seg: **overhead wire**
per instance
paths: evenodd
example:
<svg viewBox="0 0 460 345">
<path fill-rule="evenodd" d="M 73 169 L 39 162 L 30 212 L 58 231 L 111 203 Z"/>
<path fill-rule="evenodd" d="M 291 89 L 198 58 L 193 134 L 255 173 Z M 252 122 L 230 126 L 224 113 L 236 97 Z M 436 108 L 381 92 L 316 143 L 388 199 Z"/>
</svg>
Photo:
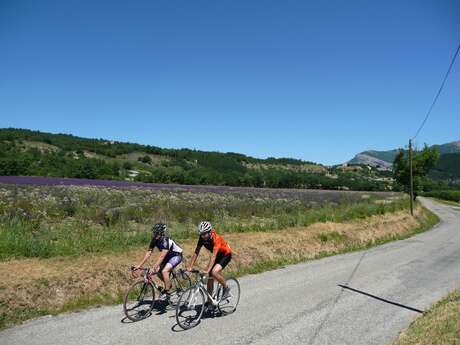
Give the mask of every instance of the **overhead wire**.
<svg viewBox="0 0 460 345">
<path fill-rule="evenodd" d="M 448 69 L 445 75 L 441 85 L 425 117 L 420 126 L 415 134 L 412 138 L 413 141 L 418 135 L 423 128 L 429 117 L 440 95 L 442 91 L 453 66 L 458 55 L 460 50 L 460 45 L 459 45 L 452 59 Z"/>
</svg>

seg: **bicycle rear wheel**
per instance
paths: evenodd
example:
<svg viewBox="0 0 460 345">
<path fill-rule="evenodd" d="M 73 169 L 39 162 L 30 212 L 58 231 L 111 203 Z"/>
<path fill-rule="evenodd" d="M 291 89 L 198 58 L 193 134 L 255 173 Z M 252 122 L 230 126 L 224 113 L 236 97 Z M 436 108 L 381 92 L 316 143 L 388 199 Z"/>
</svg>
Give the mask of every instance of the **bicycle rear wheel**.
<svg viewBox="0 0 460 345">
<path fill-rule="evenodd" d="M 127 291 L 125 295 L 124 301 L 123 308 L 125 314 L 128 319 L 135 322 L 144 319 L 149 316 L 154 306 L 155 296 L 154 286 L 150 283 L 147 283 L 143 280 L 139 280 L 131 285 Z"/>
<path fill-rule="evenodd" d="M 203 312 L 205 308 L 205 294 L 200 288 L 195 286 L 188 289 L 183 292 L 178 301 L 176 308 L 176 320 L 179 326 L 184 330 L 189 329 L 198 325 L 201 319 Z"/>
<path fill-rule="evenodd" d="M 217 293 L 217 298 L 221 300 L 218 304 L 218 308 L 220 312 L 224 315 L 226 315 L 234 312 L 236 309 L 240 299 L 240 287 L 239 283 L 236 278 L 229 278 L 225 280 L 230 290 L 228 298 L 221 298 L 223 291 L 223 287 L 219 285 L 219 290 Z"/>
</svg>

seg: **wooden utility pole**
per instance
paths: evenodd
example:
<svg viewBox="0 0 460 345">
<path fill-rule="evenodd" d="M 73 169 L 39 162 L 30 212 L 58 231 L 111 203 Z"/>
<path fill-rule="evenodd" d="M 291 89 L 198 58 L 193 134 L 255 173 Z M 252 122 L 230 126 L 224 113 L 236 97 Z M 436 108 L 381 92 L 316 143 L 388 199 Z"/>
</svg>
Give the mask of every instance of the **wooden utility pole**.
<svg viewBox="0 0 460 345">
<path fill-rule="evenodd" d="M 409 159 L 410 177 L 410 209 L 412 217 L 413 215 L 413 194 L 414 196 L 413 189 L 413 180 L 412 161 L 412 141 L 413 140 L 409 139 Z"/>
</svg>

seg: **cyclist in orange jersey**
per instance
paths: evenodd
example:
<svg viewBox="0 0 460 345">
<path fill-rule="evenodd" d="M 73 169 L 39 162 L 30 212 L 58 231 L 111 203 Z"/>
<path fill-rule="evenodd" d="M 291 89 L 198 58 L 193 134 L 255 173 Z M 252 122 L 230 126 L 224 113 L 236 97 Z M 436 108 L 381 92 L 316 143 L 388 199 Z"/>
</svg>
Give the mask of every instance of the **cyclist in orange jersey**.
<svg viewBox="0 0 460 345">
<path fill-rule="evenodd" d="M 229 297 L 229 289 L 226 283 L 226 281 L 222 274 L 222 270 L 226 267 L 231 260 L 232 256 L 232 251 L 223 238 L 216 233 L 216 231 L 208 221 L 202 221 L 198 226 L 199 239 L 194 253 L 191 260 L 188 270 L 191 271 L 194 264 L 198 256 L 202 246 L 209 250 L 212 254 L 212 255 L 205 273 L 209 274 L 209 277 L 207 285 L 208 292 L 212 295 L 213 289 L 213 277 L 224 287 L 222 299 Z"/>
</svg>

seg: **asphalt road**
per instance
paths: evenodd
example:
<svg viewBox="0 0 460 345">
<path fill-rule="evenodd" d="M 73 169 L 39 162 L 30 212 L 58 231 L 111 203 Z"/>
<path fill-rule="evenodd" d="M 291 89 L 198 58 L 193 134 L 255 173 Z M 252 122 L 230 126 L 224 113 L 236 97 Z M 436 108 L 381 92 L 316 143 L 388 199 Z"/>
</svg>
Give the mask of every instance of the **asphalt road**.
<svg viewBox="0 0 460 345">
<path fill-rule="evenodd" d="M 365 251 L 331 257 L 260 274 L 240 278 L 242 294 L 238 310 L 230 316 L 204 319 L 196 328 L 182 332 L 176 324 L 173 311 L 151 317 L 136 323 L 124 323 L 121 306 L 98 308 L 83 312 L 37 319 L 4 331 L 0 333 L 0 344 L 187 344 L 332 344 L 336 345 L 351 344 L 390 344 L 410 322 L 433 303 L 455 288 L 460 287 L 460 212 L 448 206 L 434 203 L 426 199 L 422 202 L 439 215 L 442 220 L 434 229 L 406 240 L 391 243 Z"/>
</svg>

